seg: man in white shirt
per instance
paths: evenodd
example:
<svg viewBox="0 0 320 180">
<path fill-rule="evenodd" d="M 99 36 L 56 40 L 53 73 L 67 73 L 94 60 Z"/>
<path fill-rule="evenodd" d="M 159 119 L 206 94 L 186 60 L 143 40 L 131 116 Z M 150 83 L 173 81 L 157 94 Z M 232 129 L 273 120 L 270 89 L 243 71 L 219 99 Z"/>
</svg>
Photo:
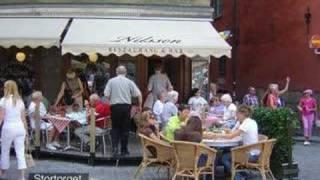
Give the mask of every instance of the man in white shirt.
<svg viewBox="0 0 320 180">
<path fill-rule="evenodd" d="M 112 152 L 114 157 L 118 155 L 118 146 L 121 141 L 121 155 L 125 156 L 129 154 L 128 145 L 129 134 L 130 124 L 130 111 L 132 102 L 132 98 L 138 98 L 138 106 L 141 111 L 142 98 L 141 93 L 139 89 L 134 82 L 126 77 L 127 71 L 124 66 L 119 66 L 116 70 L 117 76 L 109 80 L 105 88 L 104 93 L 111 106 L 111 114 L 112 128 L 111 132 L 112 142 L 112 148 L 113 148 Z"/>
<path fill-rule="evenodd" d="M 238 136 L 242 136 L 243 145 L 248 145 L 253 144 L 258 142 L 258 126 L 255 120 L 254 120 L 250 118 L 250 113 L 251 115 L 252 111 L 250 107 L 246 105 L 241 105 L 238 109 L 236 115 L 237 119 L 240 123 L 240 127 L 232 131 L 225 134 L 213 134 L 214 138 L 223 138 L 230 139 L 234 138 Z M 222 158 L 222 161 L 224 166 L 227 173 L 230 173 L 231 167 L 231 157 L 230 153 L 225 153 Z M 252 150 L 249 155 L 249 161 L 250 161 L 254 162 L 258 160 L 260 152 L 259 150 Z"/>
</svg>

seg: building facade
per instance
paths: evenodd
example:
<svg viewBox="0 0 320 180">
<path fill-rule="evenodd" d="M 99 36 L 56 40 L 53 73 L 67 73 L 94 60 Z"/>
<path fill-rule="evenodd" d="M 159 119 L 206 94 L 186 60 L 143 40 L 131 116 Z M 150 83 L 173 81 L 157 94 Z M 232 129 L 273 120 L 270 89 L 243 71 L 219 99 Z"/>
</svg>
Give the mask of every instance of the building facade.
<svg viewBox="0 0 320 180">
<path fill-rule="evenodd" d="M 17 1 L 0 1 L 0 18 L 67 18 L 71 20 L 76 19 L 140 19 L 155 20 L 204 21 L 211 22 L 215 14 L 213 6 L 221 6 L 220 0 L 213 1 L 207 0 L 183 0 L 161 1 L 150 0 L 146 1 L 137 0 L 123 1 L 106 0 L 82 1 L 74 1 L 67 0 L 63 1 L 47 0 L 21 0 Z M 145 94 L 148 79 L 154 71 L 154 62 L 160 58 L 156 56 L 146 57 L 142 55 L 134 57 L 126 55 L 120 56 L 111 55 L 105 56 L 99 55 L 97 63 L 99 67 L 90 62 L 86 54 L 73 55 L 68 53 L 63 55 L 60 47 L 52 47 L 48 48 L 40 47 L 35 48 L 27 47 L 0 47 L 0 53 L 1 59 L 4 59 L 10 66 L 15 59 L 15 54 L 20 51 L 27 53 L 27 60 L 22 64 L 30 64 L 30 67 L 34 67 L 30 73 L 33 77 L 27 77 L 34 82 L 34 88 L 41 89 L 50 100 L 54 100 L 58 92 L 66 70 L 71 67 L 78 68 L 90 73 L 90 71 L 99 69 L 109 77 L 115 76 L 115 67 L 120 64 L 125 65 L 128 69 L 128 75 L 135 81 Z M 197 58 L 197 62 L 193 62 L 190 58 L 183 56 L 177 57 L 167 56 L 160 59 L 164 65 L 164 70 L 168 75 L 174 86 L 181 94 L 181 99 L 187 99 L 191 88 L 201 86 L 207 87 L 208 83 L 211 79 L 209 73 L 214 65 L 215 60 L 212 60 L 210 64 L 207 58 Z M 61 35 L 61 43 L 64 39 L 64 31 Z M 204 78 L 200 80 L 203 84 L 199 84 L 199 77 Z M 68 31 L 68 27 L 64 30 Z"/>
<path fill-rule="evenodd" d="M 227 29 L 234 30 L 232 43 L 233 49 L 233 57 L 232 62 L 227 61 L 225 78 L 229 88 L 232 88 L 234 79 L 236 83 L 236 90 L 238 97 L 242 97 L 247 90 L 248 86 L 254 86 L 261 89 L 265 89 L 272 82 L 279 83 L 280 87 L 284 87 L 286 75 L 291 77 L 290 92 L 290 99 L 297 99 L 298 94 L 294 93 L 310 87 L 316 91 L 320 91 L 320 70 L 320 56 L 315 54 L 313 49 L 310 49 L 309 42 L 312 36 L 320 33 L 320 13 L 319 9 L 320 5 L 320 1 L 315 1 L 283 0 L 279 1 L 275 0 L 259 0 L 255 1 L 245 0 L 234 0 L 232 1 L 224 1 L 223 12 L 222 16 L 216 19 L 214 23 L 217 30 L 223 30 Z M 233 63 L 236 63 L 236 69 L 232 69 Z M 215 79 L 220 77 L 217 75 L 213 75 Z"/>
</svg>

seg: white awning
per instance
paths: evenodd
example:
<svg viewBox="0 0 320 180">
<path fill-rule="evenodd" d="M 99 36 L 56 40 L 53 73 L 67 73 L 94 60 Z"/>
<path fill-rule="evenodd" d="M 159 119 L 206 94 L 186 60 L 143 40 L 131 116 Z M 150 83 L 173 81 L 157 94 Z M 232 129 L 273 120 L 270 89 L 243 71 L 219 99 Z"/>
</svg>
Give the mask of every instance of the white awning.
<svg viewBox="0 0 320 180">
<path fill-rule="evenodd" d="M 28 46 L 34 48 L 41 46 L 46 47 L 44 48 L 49 48 L 53 46 L 60 46 L 60 36 L 62 33 L 68 22 L 68 19 L 61 19 L 39 18 L 0 18 L 0 46 L 7 48 L 14 46 L 21 48 Z"/>
<path fill-rule="evenodd" d="M 157 55 L 162 57 L 168 55 L 176 57 L 183 55 L 190 57 L 199 56 L 205 57 L 212 56 L 219 57 L 224 56 L 231 57 L 231 48 L 223 38 L 219 35 L 210 22 L 180 21 L 148 20 L 136 20 L 102 19 L 75 19 L 72 23 L 68 32 L 62 44 L 62 54 L 71 53 L 75 55 L 83 53 L 99 53 L 106 56 L 112 54 L 119 56 L 126 54 L 133 56 L 136 56 L 140 54 L 147 56 Z"/>
</svg>

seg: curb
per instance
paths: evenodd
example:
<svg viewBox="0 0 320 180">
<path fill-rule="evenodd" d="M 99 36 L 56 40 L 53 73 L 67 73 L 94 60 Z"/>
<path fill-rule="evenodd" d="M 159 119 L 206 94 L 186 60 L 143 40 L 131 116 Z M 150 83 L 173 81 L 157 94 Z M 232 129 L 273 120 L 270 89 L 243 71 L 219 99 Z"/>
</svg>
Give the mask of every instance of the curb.
<svg viewBox="0 0 320 180">
<path fill-rule="evenodd" d="M 314 136 L 310 138 L 310 142 L 320 144 L 320 137 L 316 136 L 317 137 Z M 305 140 L 303 136 L 298 136 L 300 137 L 293 137 L 294 141 L 299 142 L 304 142 Z"/>
</svg>

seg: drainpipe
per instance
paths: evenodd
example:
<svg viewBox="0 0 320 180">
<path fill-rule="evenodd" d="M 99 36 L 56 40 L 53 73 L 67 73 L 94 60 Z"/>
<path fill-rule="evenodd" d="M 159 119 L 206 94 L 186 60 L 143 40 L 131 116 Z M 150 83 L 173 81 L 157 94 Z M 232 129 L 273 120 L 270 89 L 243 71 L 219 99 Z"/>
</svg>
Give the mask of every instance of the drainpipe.
<svg viewBox="0 0 320 180">
<path fill-rule="evenodd" d="M 237 78 L 237 57 L 238 38 L 238 21 L 237 17 L 238 13 L 238 0 L 233 0 L 232 11 L 232 32 L 233 37 L 232 38 L 232 72 L 233 90 L 233 94 L 232 94 L 234 98 L 236 98 L 236 94 Z"/>
</svg>

